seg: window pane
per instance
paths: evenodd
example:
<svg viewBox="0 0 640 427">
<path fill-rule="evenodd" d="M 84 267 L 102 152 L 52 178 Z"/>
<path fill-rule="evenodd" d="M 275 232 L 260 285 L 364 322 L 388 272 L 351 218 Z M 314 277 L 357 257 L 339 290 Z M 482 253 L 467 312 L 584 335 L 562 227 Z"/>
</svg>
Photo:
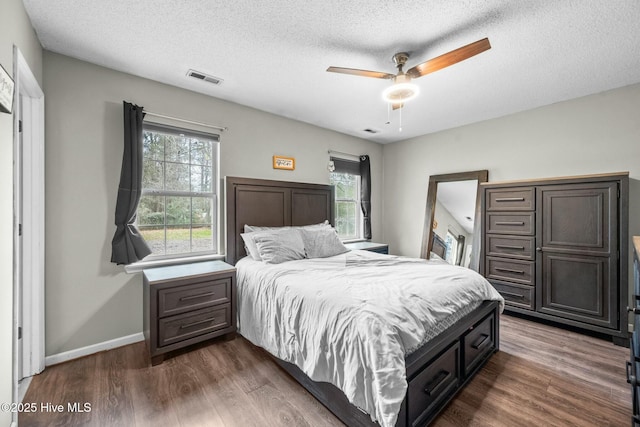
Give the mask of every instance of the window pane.
<svg viewBox="0 0 640 427">
<path fill-rule="evenodd" d="M 192 245 L 191 252 L 207 251 L 211 251 L 213 248 L 213 236 L 212 229 L 211 225 L 201 225 L 203 226 L 194 225 L 192 229 Z"/>
<path fill-rule="evenodd" d="M 166 225 L 186 224 L 186 225 L 190 224 L 191 216 L 191 197 L 179 197 L 175 196 L 173 197 L 166 197 Z"/>
<path fill-rule="evenodd" d="M 150 248 L 153 254 L 159 255 L 165 253 L 165 234 L 164 225 L 159 226 L 138 226 L 139 230 L 142 236 Z"/>
<path fill-rule="evenodd" d="M 209 166 L 209 168 L 212 164 L 212 149 L 213 143 L 210 141 L 195 139 L 191 139 L 191 163 L 193 164 Z"/>
<path fill-rule="evenodd" d="M 191 220 L 193 225 L 212 225 L 212 199 L 203 197 L 193 197 L 192 200 L 192 215 Z"/>
<path fill-rule="evenodd" d="M 185 164 L 189 163 L 189 140 L 183 136 L 162 134 L 166 136 L 165 143 L 165 160 L 169 162 L 183 163 Z"/>
<path fill-rule="evenodd" d="M 187 164 L 166 163 L 166 173 L 165 188 L 166 190 L 183 191 L 189 191 L 190 187 L 190 182 L 189 165 Z"/>
<path fill-rule="evenodd" d="M 143 159 L 164 160 L 164 140 L 161 135 L 153 132 L 145 131 L 143 135 Z"/>
<path fill-rule="evenodd" d="M 137 215 L 137 224 L 142 225 L 163 225 L 165 220 L 164 215 L 164 204 L 165 198 L 163 196 L 142 195 L 138 208 Z"/>
<path fill-rule="evenodd" d="M 166 232 L 166 254 L 190 253 L 190 229 L 189 225 L 184 226 L 178 225 L 173 226 L 171 225 L 167 225 Z"/>
<path fill-rule="evenodd" d="M 142 184 L 145 189 L 159 190 L 163 190 L 164 180 L 164 172 L 163 167 L 164 163 L 160 161 L 150 160 L 145 159 L 143 163 L 143 180 Z"/>
<path fill-rule="evenodd" d="M 211 178 L 212 170 L 210 167 L 202 166 L 191 166 L 191 191 L 196 192 L 212 192 L 212 176 Z"/>
<path fill-rule="evenodd" d="M 349 201 L 338 201 L 336 204 L 337 211 L 336 220 L 336 229 L 341 237 L 347 238 L 348 237 L 357 237 L 356 210 L 356 203 Z"/>
<path fill-rule="evenodd" d="M 336 199 L 351 199 L 358 200 L 357 187 L 357 176 L 353 175 L 337 173 L 332 173 L 330 179 L 330 183 L 336 186 Z"/>
</svg>

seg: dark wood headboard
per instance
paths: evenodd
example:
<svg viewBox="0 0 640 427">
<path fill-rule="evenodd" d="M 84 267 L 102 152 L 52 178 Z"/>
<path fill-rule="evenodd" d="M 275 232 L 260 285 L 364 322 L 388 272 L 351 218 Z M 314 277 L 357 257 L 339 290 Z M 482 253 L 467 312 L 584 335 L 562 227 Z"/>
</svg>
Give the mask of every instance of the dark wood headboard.
<svg viewBox="0 0 640 427">
<path fill-rule="evenodd" d="M 226 262 L 233 265 L 246 254 L 240 234 L 244 232 L 244 224 L 273 227 L 306 225 L 320 223 L 327 220 L 334 226 L 335 209 L 334 185 L 326 185 L 232 177 L 225 177 L 226 187 Z"/>
</svg>

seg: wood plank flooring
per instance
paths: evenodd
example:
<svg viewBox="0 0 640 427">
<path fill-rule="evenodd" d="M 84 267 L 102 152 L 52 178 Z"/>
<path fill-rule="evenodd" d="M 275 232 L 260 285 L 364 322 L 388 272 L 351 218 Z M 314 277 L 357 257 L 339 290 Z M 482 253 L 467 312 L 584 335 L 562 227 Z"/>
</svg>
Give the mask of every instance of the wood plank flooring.
<svg viewBox="0 0 640 427">
<path fill-rule="evenodd" d="M 144 343 L 134 344 L 51 367 L 33 379 L 23 402 L 37 403 L 38 412 L 19 414 L 19 426 L 256 426 L 339 426 L 343 424 L 274 363 L 265 352 L 239 337 L 231 341 L 215 340 L 179 354 L 154 367 L 148 365 Z M 629 351 L 609 342 L 517 318 L 503 315 L 501 319 L 501 349 L 434 422 L 437 427 L 469 426 L 630 426 L 631 403 L 630 390 L 626 382 L 625 363 Z M 66 405 L 74 402 L 91 404 L 91 412 L 70 413 Z M 41 404 L 63 404 L 65 411 L 58 413 L 40 411 Z"/>
</svg>

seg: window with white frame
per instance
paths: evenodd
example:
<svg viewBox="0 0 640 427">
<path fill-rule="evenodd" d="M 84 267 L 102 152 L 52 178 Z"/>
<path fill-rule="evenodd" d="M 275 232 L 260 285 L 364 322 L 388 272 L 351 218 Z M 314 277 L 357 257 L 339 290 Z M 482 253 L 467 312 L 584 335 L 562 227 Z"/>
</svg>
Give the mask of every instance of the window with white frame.
<svg viewBox="0 0 640 427">
<path fill-rule="evenodd" d="M 173 258 L 198 254 L 214 254 L 218 252 L 218 201 L 217 197 L 218 175 L 218 135 L 205 133 L 163 125 L 145 123 L 143 133 L 143 165 L 142 194 L 137 213 L 137 226 L 152 251 L 151 258 Z"/>
<path fill-rule="evenodd" d="M 330 173 L 330 184 L 335 185 L 335 227 L 341 240 L 354 240 L 361 239 L 363 234 L 363 220 L 360 199 L 360 186 L 359 163 L 357 162 L 331 157 L 331 160 L 334 162 L 335 170 Z"/>
</svg>

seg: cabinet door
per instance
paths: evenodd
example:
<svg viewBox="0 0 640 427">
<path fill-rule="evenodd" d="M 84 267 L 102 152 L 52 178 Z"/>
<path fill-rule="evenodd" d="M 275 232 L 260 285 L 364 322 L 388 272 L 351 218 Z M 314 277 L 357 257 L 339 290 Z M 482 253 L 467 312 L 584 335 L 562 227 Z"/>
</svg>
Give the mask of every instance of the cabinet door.
<svg viewBox="0 0 640 427">
<path fill-rule="evenodd" d="M 536 229 L 538 243 L 537 305 L 540 312 L 613 329 L 618 327 L 617 250 L 617 183 L 602 182 L 589 184 L 552 185 L 537 187 L 538 208 Z"/>
</svg>

